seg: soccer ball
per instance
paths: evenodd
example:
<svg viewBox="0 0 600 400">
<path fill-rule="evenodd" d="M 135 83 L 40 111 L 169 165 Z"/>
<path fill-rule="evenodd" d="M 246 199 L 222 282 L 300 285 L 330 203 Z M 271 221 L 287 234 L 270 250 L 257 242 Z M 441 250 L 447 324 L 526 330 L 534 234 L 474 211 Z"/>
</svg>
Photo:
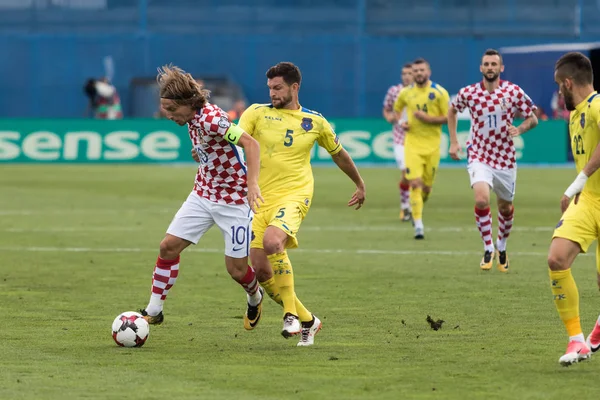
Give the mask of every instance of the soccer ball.
<svg viewBox="0 0 600 400">
<path fill-rule="evenodd" d="M 117 345 L 124 347 L 140 347 L 144 345 L 149 335 L 149 325 L 142 315 L 136 312 L 130 311 L 129 312 L 125 312 L 116 317 L 112 324 L 112 336 Z"/>
</svg>

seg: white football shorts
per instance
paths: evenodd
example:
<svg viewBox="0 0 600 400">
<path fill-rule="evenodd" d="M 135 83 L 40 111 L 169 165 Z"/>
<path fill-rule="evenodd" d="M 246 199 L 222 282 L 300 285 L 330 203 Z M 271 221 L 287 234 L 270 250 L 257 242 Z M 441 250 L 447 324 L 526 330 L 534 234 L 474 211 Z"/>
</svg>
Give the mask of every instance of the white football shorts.
<svg viewBox="0 0 600 400">
<path fill-rule="evenodd" d="M 405 160 L 404 145 L 396 144 L 393 145 L 395 159 L 398 167 L 402 171 L 406 169 Z"/>
<path fill-rule="evenodd" d="M 249 252 L 252 219 L 253 215 L 249 206 L 245 204 L 239 205 L 218 204 L 200 196 L 193 190 L 174 217 L 168 228 L 167 233 L 197 244 L 200 239 L 215 223 L 222 232 L 225 243 L 225 255 L 234 258 L 243 258 L 248 256 Z"/>
<path fill-rule="evenodd" d="M 475 161 L 468 164 L 467 169 L 469 174 L 471 187 L 478 182 L 486 182 L 492 189 L 500 199 L 507 201 L 513 201 L 515 193 L 515 189 L 517 174 L 516 168 L 506 170 L 502 170 L 490 167 L 489 165 L 476 161 Z"/>
</svg>

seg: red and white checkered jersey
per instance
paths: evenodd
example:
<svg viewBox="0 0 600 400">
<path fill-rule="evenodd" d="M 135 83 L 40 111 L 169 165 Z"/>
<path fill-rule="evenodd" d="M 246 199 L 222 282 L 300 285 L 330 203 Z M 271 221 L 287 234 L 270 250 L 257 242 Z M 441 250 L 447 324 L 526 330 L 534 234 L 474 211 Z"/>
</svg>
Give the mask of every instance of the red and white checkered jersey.
<svg viewBox="0 0 600 400">
<path fill-rule="evenodd" d="M 384 109 L 389 111 L 393 111 L 394 103 L 403 87 L 402 83 L 397 85 L 394 85 L 389 88 L 386 95 L 384 99 L 383 105 Z M 404 145 L 405 138 L 406 132 L 401 128 L 400 121 L 393 125 L 393 140 L 395 145 Z M 406 120 L 406 110 L 403 111 L 402 119 Z"/>
<path fill-rule="evenodd" d="M 492 94 L 485 89 L 483 82 L 476 83 L 461 89 L 451 105 L 460 112 L 467 108 L 471 116 L 471 128 L 467 146 L 468 162 L 478 161 L 488 165 L 493 168 L 504 170 L 515 168 L 516 164 L 515 149 L 513 139 L 509 136 L 508 128 L 517 114 L 525 118 L 530 116 L 536 108 L 529 96 L 518 86 L 508 81 L 501 81 L 498 88 Z"/>
<path fill-rule="evenodd" d="M 246 165 L 239 148 L 225 140 L 225 135 L 231 124 L 228 118 L 228 114 L 215 105 L 207 103 L 203 108 L 199 109 L 193 119 L 188 124 L 189 137 L 200 158 L 200 163 L 194 186 L 194 190 L 202 197 L 219 204 L 247 204 Z"/>
</svg>

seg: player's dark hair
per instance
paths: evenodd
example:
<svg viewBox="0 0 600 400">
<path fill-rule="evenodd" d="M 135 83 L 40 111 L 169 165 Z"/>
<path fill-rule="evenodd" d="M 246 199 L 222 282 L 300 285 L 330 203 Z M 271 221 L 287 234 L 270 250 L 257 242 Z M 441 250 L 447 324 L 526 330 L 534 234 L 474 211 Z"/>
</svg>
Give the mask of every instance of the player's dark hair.
<svg viewBox="0 0 600 400">
<path fill-rule="evenodd" d="M 411 66 L 417 64 L 425 64 L 429 65 L 429 63 L 423 58 L 416 58 L 418 59 L 414 60 L 412 64 L 411 65 Z"/>
<path fill-rule="evenodd" d="M 292 85 L 293 83 L 297 83 L 300 85 L 302 77 L 300 70 L 297 66 L 290 62 L 280 62 L 274 66 L 270 67 L 266 73 L 266 76 L 268 79 L 272 79 L 276 77 L 281 77 L 288 85 Z"/>
<path fill-rule="evenodd" d="M 501 54 L 500 54 L 498 50 L 489 48 L 485 51 L 482 57 L 483 60 L 483 56 L 498 56 L 501 64 L 503 63 L 503 59 Z"/>
<path fill-rule="evenodd" d="M 405 65 L 404 63 L 403 69 L 410 68 L 412 68 L 412 63 L 406 63 Z"/>
<path fill-rule="evenodd" d="M 573 82 L 579 85 L 593 84 L 593 70 L 591 62 L 585 55 L 579 52 L 569 52 L 560 57 L 555 66 L 555 72 L 563 78 L 571 78 Z"/>
</svg>

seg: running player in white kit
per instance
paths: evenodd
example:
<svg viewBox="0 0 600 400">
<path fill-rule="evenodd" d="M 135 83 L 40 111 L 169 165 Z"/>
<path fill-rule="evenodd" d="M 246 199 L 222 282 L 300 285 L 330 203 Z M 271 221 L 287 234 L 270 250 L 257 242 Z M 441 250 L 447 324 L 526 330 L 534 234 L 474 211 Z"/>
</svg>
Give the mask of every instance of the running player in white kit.
<svg viewBox="0 0 600 400">
<path fill-rule="evenodd" d="M 160 246 L 160 250 L 153 275 L 151 296 L 148 306 L 140 311 L 151 325 L 163 323 L 163 304 L 171 287 L 175 284 L 179 269 L 180 253 L 191 244 L 197 244 L 201 238 L 215 223 L 222 232 L 225 243 L 225 262 L 227 270 L 233 279 L 241 285 L 247 293 L 248 305 L 246 320 L 255 323 L 260 319 L 263 296 L 256 279 L 254 270 L 248 263 L 252 216 L 262 199 L 258 183 L 260 164 L 260 148 L 258 142 L 240 128 L 229 121 L 227 113 L 208 102 L 209 91 L 202 88 L 191 75 L 176 67 L 171 65 L 160 68 L 157 79 L 160 89 L 161 107 L 167 118 L 182 126 L 187 124 L 193 148 L 200 156 L 200 164 L 193 189 L 174 217 Z M 238 146 L 244 149 L 248 159 L 247 167 Z"/>
<path fill-rule="evenodd" d="M 481 270 L 490 270 L 496 254 L 498 271 L 508 272 L 509 262 L 506 252 L 506 245 L 513 223 L 514 208 L 513 203 L 517 173 L 515 150 L 513 138 L 526 132 L 536 126 L 538 121 L 534 113 L 536 107 L 530 98 L 519 86 L 507 81 L 500 80 L 500 74 L 504 69 L 501 56 L 497 50 L 489 49 L 483 55 L 480 67 L 484 80 L 461 89 L 449 108 L 448 117 L 448 127 L 451 141 L 450 156 L 456 160 L 460 159 L 461 150 L 457 137 L 457 114 L 465 109 L 469 110 L 471 117 L 471 130 L 467 146 L 468 171 L 475 198 L 475 213 L 476 223 L 484 244 L 484 255 L 480 263 Z M 496 193 L 498 209 L 498 235 L 495 247 L 492 238 L 492 219 L 490 207 L 490 188 Z M 526 118 L 517 128 L 512 123 L 517 112 Z"/>
</svg>

